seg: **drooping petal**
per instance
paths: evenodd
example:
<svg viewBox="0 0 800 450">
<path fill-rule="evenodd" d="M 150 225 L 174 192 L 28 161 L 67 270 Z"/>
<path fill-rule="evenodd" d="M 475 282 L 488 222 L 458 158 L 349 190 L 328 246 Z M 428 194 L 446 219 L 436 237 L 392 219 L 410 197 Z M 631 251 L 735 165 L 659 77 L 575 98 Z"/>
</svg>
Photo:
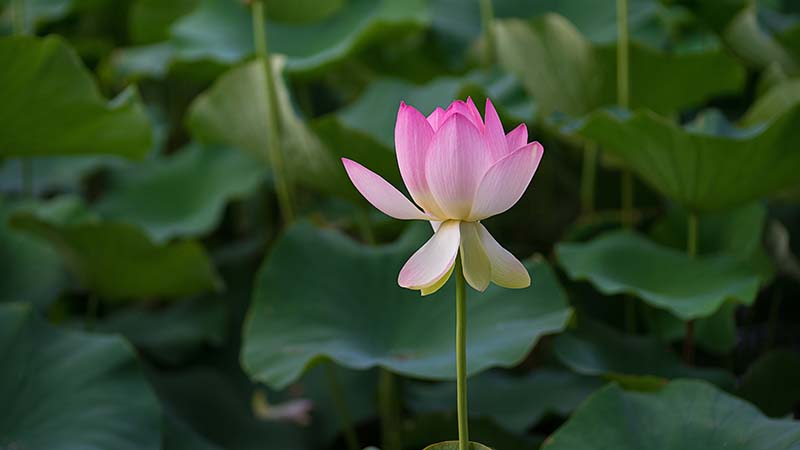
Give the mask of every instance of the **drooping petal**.
<svg viewBox="0 0 800 450">
<path fill-rule="evenodd" d="M 506 139 L 508 147 L 508 151 L 512 152 L 516 150 L 526 144 L 527 144 L 528 134 L 526 125 L 523 123 L 518 126 L 506 135 Z"/>
<path fill-rule="evenodd" d="M 431 285 L 430 286 L 421 288 L 420 291 L 422 296 L 426 296 L 432 294 L 436 292 L 444 286 L 451 276 L 453 272 L 455 265 L 455 259 L 447 273 L 438 280 Z"/>
<path fill-rule="evenodd" d="M 398 190 L 380 176 L 352 160 L 341 158 L 350 179 L 356 188 L 371 204 L 384 213 L 397 219 L 406 220 L 430 220 L 428 216 L 421 211 Z"/>
<path fill-rule="evenodd" d="M 441 107 L 437 107 L 427 118 L 428 122 L 435 132 L 440 126 L 444 122 L 445 112 Z"/>
<path fill-rule="evenodd" d="M 481 220 L 503 212 L 512 207 L 522 196 L 530 182 L 538 166 L 543 154 L 543 148 L 537 141 L 516 150 L 492 165 L 481 180 L 475 196 L 470 215 L 468 220 L 473 221 Z"/>
<path fill-rule="evenodd" d="M 397 117 L 395 129 L 395 138 L 396 154 L 401 175 L 412 199 L 426 211 L 439 216 L 442 212 L 435 203 L 430 192 L 425 175 L 425 155 L 434 132 L 427 119 L 416 109 L 401 102 Z"/>
<path fill-rule="evenodd" d="M 510 151 L 507 142 L 504 130 L 498 114 L 491 101 L 487 97 L 485 112 L 485 131 L 484 131 L 488 149 L 491 152 L 493 161 L 496 161 L 507 155 Z"/>
<path fill-rule="evenodd" d="M 491 281 L 500 286 L 514 289 L 530 287 L 530 277 L 527 270 L 522 263 L 498 243 L 482 224 L 476 223 L 481 241 L 491 264 Z"/>
<path fill-rule="evenodd" d="M 459 248 L 460 238 L 459 221 L 447 221 L 442 224 L 433 236 L 419 249 L 414 253 L 401 270 L 398 279 L 398 284 L 402 287 L 413 289 L 419 289 L 430 287 L 449 271 L 455 260 Z"/>
<path fill-rule="evenodd" d="M 484 128 L 484 124 L 479 112 L 470 98 L 468 98 L 467 102 L 460 100 L 453 101 L 449 106 L 445 112 L 439 123 L 440 128 L 446 121 L 454 115 L 459 114 L 467 118 L 476 128 L 482 132 Z"/>
<path fill-rule="evenodd" d="M 429 187 L 436 202 L 449 219 L 463 219 L 468 216 L 479 183 L 491 164 L 491 158 L 482 135 L 466 117 L 460 114 L 456 114 L 449 117 L 434 135 L 427 156 L 425 171 Z"/>
<path fill-rule="evenodd" d="M 479 223 L 475 222 L 461 222 L 461 241 L 460 248 L 463 271 L 466 281 L 475 289 L 481 292 L 485 290 L 491 280 L 492 272 L 489 258 L 484 248 L 478 229 Z"/>
</svg>

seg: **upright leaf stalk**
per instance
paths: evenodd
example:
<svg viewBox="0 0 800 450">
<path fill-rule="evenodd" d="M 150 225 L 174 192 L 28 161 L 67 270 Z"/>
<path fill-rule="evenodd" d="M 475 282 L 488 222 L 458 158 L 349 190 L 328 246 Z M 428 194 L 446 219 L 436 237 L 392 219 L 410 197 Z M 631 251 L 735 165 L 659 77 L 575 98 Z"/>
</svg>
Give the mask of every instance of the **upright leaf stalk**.
<svg viewBox="0 0 800 450">
<path fill-rule="evenodd" d="M 698 219 L 696 213 L 689 213 L 687 224 L 687 255 L 691 258 L 695 258 L 697 254 L 698 240 Z M 693 364 L 694 360 L 694 321 L 689 319 L 686 323 L 686 327 L 683 352 L 684 361 L 688 364 Z"/>
<path fill-rule="evenodd" d="M 457 412 L 459 443 L 459 450 L 469 450 L 469 446 L 467 395 L 466 337 L 466 285 L 460 257 L 458 255 L 454 271 L 456 275 L 456 358 L 457 380 Z"/>
<path fill-rule="evenodd" d="M 617 0 L 617 30 L 618 34 L 617 57 L 617 101 L 619 106 L 623 108 L 628 108 L 630 103 L 629 62 L 628 6 L 627 0 Z M 621 219 L 623 224 L 629 228 L 633 226 L 634 184 L 633 177 L 629 169 L 625 168 L 622 173 L 621 188 Z"/>
<path fill-rule="evenodd" d="M 265 91 L 267 99 L 267 112 L 268 156 L 272 169 L 276 192 L 281 213 L 286 223 L 291 223 L 294 218 L 294 213 L 292 201 L 292 194 L 284 159 L 283 142 L 283 133 L 272 64 L 269 52 L 266 34 L 265 17 L 263 0 L 253 0 L 251 7 L 254 43 L 257 59 L 262 63 L 265 77 Z"/>
</svg>

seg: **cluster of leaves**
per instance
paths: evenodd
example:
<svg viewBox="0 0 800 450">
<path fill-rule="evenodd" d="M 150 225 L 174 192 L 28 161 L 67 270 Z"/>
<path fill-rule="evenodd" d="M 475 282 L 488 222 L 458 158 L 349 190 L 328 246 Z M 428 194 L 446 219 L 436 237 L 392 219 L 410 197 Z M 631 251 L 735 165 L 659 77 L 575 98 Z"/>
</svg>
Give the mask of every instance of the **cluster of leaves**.
<svg viewBox="0 0 800 450">
<path fill-rule="evenodd" d="M 363 163 L 400 187 L 393 149 L 394 118 L 401 99 L 427 113 L 455 98 L 491 96 L 508 127 L 524 121 L 547 150 L 533 186 L 514 209 L 485 223 L 503 244 L 525 260 L 534 280 L 531 289 L 469 293 L 468 307 L 471 438 L 498 449 L 800 449 L 800 383 L 800 261 L 800 14 L 791 0 L 629 0 L 630 110 L 618 107 L 617 20 L 614 0 L 494 0 L 494 20 L 482 15 L 478 0 L 266 0 L 266 34 L 272 53 L 276 98 L 270 98 L 263 65 L 254 58 L 253 21 L 247 4 L 232 0 L 0 0 L 0 342 L 0 449 L 327 449 L 380 444 L 386 450 L 415 449 L 456 436 L 453 285 L 426 299 L 395 285 L 403 261 L 430 235 L 430 227 L 388 220 L 358 197 L 337 160 L 344 156 Z M 299 218 L 290 225 L 278 213 L 269 155 L 271 114 L 277 114 L 288 179 Z M 633 211 L 620 222 L 620 168 L 635 174 Z M 679 357 L 688 323 L 696 353 L 693 362 Z M 600 149 L 596 182 L 585 176 L 596 161 L 581 156 Z M 697 255 L 686 253 L 687 240 L 696 241 Z"/>
</svg>

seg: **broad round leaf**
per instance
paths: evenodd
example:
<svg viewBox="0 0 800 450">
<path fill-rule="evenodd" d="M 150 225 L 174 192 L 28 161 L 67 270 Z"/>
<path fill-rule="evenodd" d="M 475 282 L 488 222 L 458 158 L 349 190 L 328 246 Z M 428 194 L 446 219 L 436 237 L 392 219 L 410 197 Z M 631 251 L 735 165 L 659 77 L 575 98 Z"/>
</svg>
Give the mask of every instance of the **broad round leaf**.
<svg viewBox="0 0 800 450">
<path fill-rule="evenodd" d="M 445 441 L 434 444 L 428 446 L 423 449 L 425 450 L 459 450 L 459 441 Z M 475 442 L 470 442 L 469 450 L 492 450 L 491 448 L 482 444 Z"/>
<path fill-rule="evenodd" d="M 3 131 L 0 135 L 0 157 L 19 157 L 103 153 L 132 158 L 142 158 L 150 151 L 153 139 L 149 122 L 134 90 L 126 90 L 110 103 L 102 97 L 92 76 L 72 49 L 59 37 L 52 36 L 44 38 L 24 37 L 0 37 L 0 93 L 0 121 L 3 125 Z"/>
<path fill-rule="evenodd" d="M 596 45 L 587 40 L 568 20 L 557 14 L 549 14 L 531 21 L 516 19 L 498 20 L 495 25 L 499 63 L 518 77 L 531 96 L 536 99 L 539 111 L 545 117 L 556 111 L 578 117 L 601 107 L 616 104 L 616 48 L 612 45 Z M 633 42 L 630 47 L 631 70 L 630 81 L 632 107 L 646 108 L 662 113 L 672 113 L 681 109 L 700 104 L 707 98 L 724 93 L 736 92 L 744 82 L 744 72 L 735 60 L 719 49 L 692 53 L 667 53 Z M 597 7 L 586 7 L 594 12 Z"/>
<path fill-rule="evenodd" d="M 614 383 L 591 397 L 568 421 L 547 440 L 542 448 L 548 450 L 593 450 L 598 448 L 621 450 L 779 450 L 800 448 L 800 425 L 790 420 L 772 420 L 765 417 L 753 406 L 710 385 L 699 381 L 679 380 L 671 383 L 656 393 L 626 392 Z"/>
<path fill-rule="evenodd" d="M 158 402 L 146 381 L 131 346 L 119 336 L 94 335 L 54 328 L 39 318 L 29 305 L 15 303 L 0 305 L 0 358 L 3 362 L 3 369 L 0 373 L 0 403 L 4 412 L 0 415 L 0 447 L 11 449 L 42 450 L 69 450 L 79 448 L 89 450 L 157 450 L 161 448 L 161 410 Z"/>
<path fill-rule="evenodd" d="M 316 229 L 306 223 L 291 228 L 276 245 L 257 276 L 253 302 L 245 327 L 241 362 L 251 377 L 279 389 L 298 379 L 308 366 L 324 358 L 329 358 L 344 366 L 361 369 L 379 366 L 400 374 L 427 379 L 453 379 L 455 374 L 454 348 L 455 312 L 453 286 L 446 286 L 430 298 L 420 298 L 419 293 L 397 287 L 397 275 L 404 262 L 430 235 L 429 227 L 416 227 L 400 241 L 392 245 L 375 247 L 361 245 L 336 232 Z M 532 274 L 532 288 L 511 291 L 493 286 L 483 294 L 470 292 L 468 302 L 468 373 L 474 374 L 493 366 L 513 366 L 527 354 L 540 336 L 562 330 L 571 314 L 565 295 L 551 269 L 544 262 L 535 261 L 527 265 Z"/>
<path fill-rule="evenodd" d="M 594 113 L 576 132 L 582 136 L 598 143 L 604 150 L 618 157 L 654 188 L 686 208 L 694 211 L 717 210 L 743 205 L 786 188 L 800 184 L 797 169 L 800 165 L 800 152 L 795 151 L 794 144 L 800 137 L 800 107 L 794 107 L 765 126 L 743 130 L 731 127 L 719 116 L 703 115 L 687 129 L 649 111 L 640 111 L 622 119 L 608 112 Z"/>
<path fill-rule="evenodd" d="M 241 197 L 253 191 L 264 178 L 265 171 L 254 156 L 232 149 L 191 145 L 173 156 L 157 158 L 132 167 L 118 174 L 110 190 L 97 205 L 96 209 L 104 218 L 133 224 L 142 228 L 158 243 L 177 236 L 202 236 L 216 227 L 229 200 Z"/>
<path fill-rule="evenodd" d="M 709 316 L 719 309 L 724 302 L 731 300 L 750 305 L 754 301 L 760 284 L 759 276 L 746 265 L 733 258 L 722 255 L 718 256 L 691 258 L 683 252 L 659 245 L 635 233 L 627 231 L 618 231 L 605 234 L 586 243 L 560 243 L 555 250 L 561 264 L 572 279 L 589 281 L 596 288 L 606 295 L 623 294 L 633 294 L 654 307 L 667 310 L 684 321 Z"/>
</svg>

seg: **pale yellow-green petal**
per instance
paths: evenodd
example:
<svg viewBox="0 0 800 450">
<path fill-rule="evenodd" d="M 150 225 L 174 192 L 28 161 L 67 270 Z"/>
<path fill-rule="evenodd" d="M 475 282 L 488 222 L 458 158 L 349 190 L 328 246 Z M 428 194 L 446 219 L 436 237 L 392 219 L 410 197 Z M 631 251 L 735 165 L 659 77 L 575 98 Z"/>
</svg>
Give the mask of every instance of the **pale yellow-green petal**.
<svg viewBox="0 0 800 450">
<path fill-rule="evenodd" d="M 492 267 L 488 256 L 481 239 L 479 230 L 480 224 L 475 222 L 461 222 L 461 239 L 460 248 L 463 271 L 467 283 L 475 289 L 482 292 L 488 287 L 492 277 Z"/>
</svg>

